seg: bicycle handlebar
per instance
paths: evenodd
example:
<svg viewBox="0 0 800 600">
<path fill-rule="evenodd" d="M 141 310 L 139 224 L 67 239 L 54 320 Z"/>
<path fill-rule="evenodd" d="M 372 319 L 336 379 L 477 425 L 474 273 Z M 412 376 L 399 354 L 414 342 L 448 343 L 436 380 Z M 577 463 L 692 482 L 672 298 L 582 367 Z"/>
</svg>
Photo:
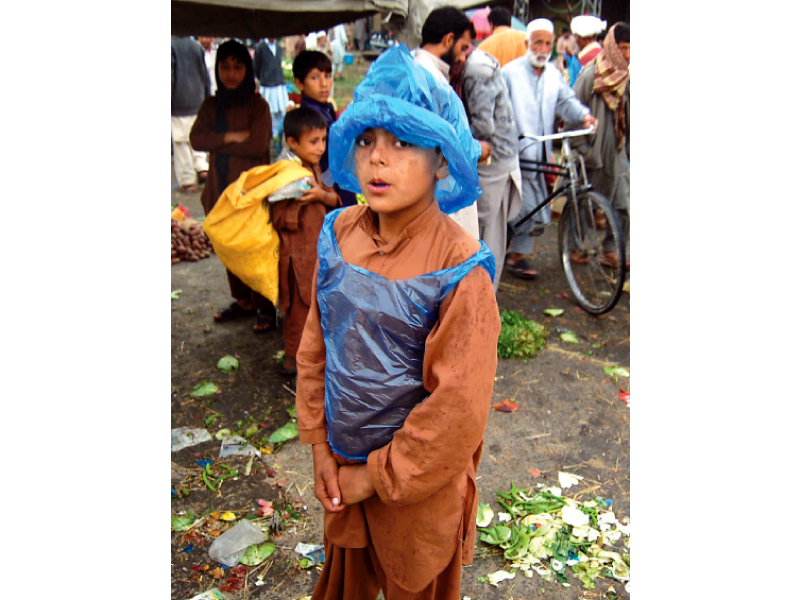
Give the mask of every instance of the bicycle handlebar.
<svg viewBox="0 0 800 600">
<path fill-rule="evenodd" d="M 560 133 L 548 135 L 540 136 L 524 134 L 519 135 L 519 139 L 532 139 L 539 142 L 550 140 L 562 139 L 568 137 L 575 137 L 595 133 L 595 127 L 590 127 L 585 129 L 570 131 L 565 131 Z"/>
</svg>

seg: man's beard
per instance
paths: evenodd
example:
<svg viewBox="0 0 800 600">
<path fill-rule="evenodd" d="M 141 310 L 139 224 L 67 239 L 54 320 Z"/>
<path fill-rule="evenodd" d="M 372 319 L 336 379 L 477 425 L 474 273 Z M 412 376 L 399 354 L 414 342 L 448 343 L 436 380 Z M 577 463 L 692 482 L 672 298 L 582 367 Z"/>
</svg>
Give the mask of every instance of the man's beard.
<svg viewBox="0 0 800 600">
<path fill-rule="evenodd" d="M 526 52 L 527 57 L 531 65 L 535 68 L 540 68 L 544 67 L 547 62 L 549 58 L 549 54 L 541 53 L 534 53 L 529 48 Z"/>
<path fill-rule="evenodd" d="M 440 57 L 442 61 L 443 61 L 451 67 L 455 64 L 455 43 L 445 54 Z"/>
</svg>

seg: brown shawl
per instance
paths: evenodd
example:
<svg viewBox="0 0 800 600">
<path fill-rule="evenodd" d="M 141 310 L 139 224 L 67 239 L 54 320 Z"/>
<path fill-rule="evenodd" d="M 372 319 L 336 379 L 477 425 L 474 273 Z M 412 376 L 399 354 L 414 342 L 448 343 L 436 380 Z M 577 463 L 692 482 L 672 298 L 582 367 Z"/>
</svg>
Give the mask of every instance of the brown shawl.
<svg viewBox="0 0 800 600">
<path fill-rule="evenodd" d="M 624 102 L 621 102 L 629 77 L 629 63 L 621 54 L 614 37 L 616 24 L 609 29 L 603 43 L 603 51 L 597 56 L 595 69 L 594 92 L 602 95 L 604 101 L 608 107 L 615 115 L 615 130 L 619 148 L 626 133 L 625 112 Z"/>
</svg>

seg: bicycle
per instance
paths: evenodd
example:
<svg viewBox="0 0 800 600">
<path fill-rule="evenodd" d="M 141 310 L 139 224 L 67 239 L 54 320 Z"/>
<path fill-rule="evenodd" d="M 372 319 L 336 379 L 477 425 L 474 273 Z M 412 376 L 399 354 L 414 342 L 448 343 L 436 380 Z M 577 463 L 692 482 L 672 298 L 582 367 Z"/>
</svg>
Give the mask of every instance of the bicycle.
<svg viewBox="0 0 800 600">
<path fill-rule="evenodd" d="M 542 143 L 548 140 L 562 140 L 565 159 L 563 166 L 520 158 L 521 171 L 558 175 L 562 177 L 561 182 L 547 197 L 512 228 L 514 232 L 554 199 L 566 194 L 566 201 L 558 224 L 558 247 L 561 264 L 570 288 L 578 304 L 590 314 L 601 315 L 613 309 L 622 293 L 626 272 L 625 240 L 616 212 L 604 196 L 593 190 L 587 179 L 583 158 L 578 152 L 571 149 L 568 138 L 594 133 L 594 127 L 544 136 L 520 135 L 519 139 L 529 139 Z"/>
</svg>

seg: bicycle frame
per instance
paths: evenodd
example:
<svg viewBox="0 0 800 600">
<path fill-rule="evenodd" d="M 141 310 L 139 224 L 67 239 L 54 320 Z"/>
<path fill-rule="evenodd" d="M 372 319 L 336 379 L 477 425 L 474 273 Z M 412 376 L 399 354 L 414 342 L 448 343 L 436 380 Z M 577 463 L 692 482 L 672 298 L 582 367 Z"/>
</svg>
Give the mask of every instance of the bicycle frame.
<svg viewBox="0 0 800 600">
<path fill-rule="evenodd" d="M 552 200 L 562 195 L 568 189 L 572 190 L 567 195 L 567 203 L 573 202 L 579 194 L 591 190 L 592 186 L 588 183 L 583 156 L 576 155 L 580 166 L 581 177 L 579 178 L 571 148 L 565 134 L 558 134 L 551 136 L 533 136 L 521 135 L 520 139 L 529 138 L 543 143 L 546 139 L 562 139 L 566 156 L 565 166 L 519 158 L 519 162 L 521 171 L 567 176 L 567 181 L 558 187 L 524 217 L 513 226 L 515 230 L 537 213 Z"/>
</svg>

